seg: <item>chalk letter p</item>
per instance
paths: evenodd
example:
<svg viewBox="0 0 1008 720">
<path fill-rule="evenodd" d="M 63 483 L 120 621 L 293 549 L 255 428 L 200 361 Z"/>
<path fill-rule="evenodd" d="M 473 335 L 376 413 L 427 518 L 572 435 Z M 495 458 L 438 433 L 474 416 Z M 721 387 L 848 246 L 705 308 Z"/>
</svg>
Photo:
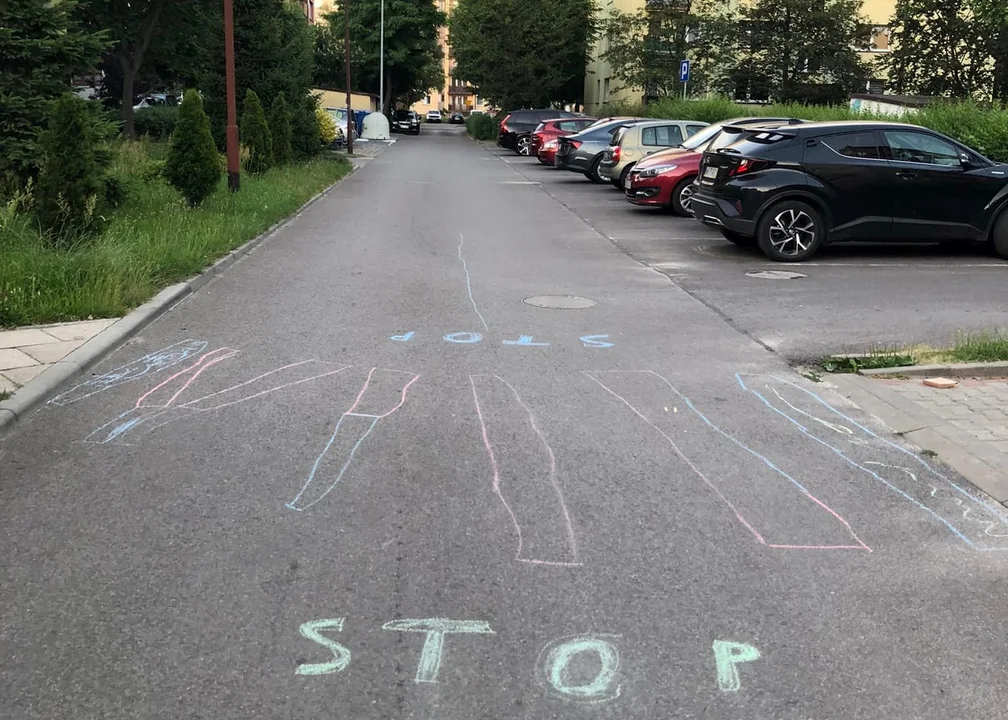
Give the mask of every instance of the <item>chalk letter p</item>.
<svg viewBox="0 0 1008 720">
<path fill-rule="evenodd" d="M 759 659 L 761 655 L 758 649 L 753 646 L 736 642 L 715 640 L 713 644 L 716 665 L 718 686 L 721 691 L 736 692 L 740 689 L 740 676 L 736 666 L 740 663 L 753 661 Z"/>
<path fill-rule="evenodd" d="M 415 678 L 415 683 L 436 683 L 443 651 L 444 635 L 450 633 L 494 634 L 488 623 L 482 621 L 454 620 L 442 618 L 429 618 L 427 619 L 406 619 L 391 621 L 383 625 L 383 629 L 407 632 L 425 632 L 426 636 Z"/>
</svg>

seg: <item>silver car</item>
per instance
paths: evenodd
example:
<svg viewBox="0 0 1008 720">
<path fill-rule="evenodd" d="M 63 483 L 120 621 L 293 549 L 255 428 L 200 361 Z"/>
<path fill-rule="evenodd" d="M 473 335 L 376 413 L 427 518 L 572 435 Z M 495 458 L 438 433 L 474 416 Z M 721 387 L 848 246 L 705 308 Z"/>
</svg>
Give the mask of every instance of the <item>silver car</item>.
<svg viewBox="0 0 1008 720">
<path fill-rule="evenodd" d="M 649 118 L 623 117 L 603 119 L 576 134 L 560 138 L 554 162 L 555 167 L 566 170 L 583 173 L 588 179 L 598 183 L 604 182 L 599 173 L 599 167 L 605 151 L 609 147 L 612 136 L 620 128 L 640 122 Z"/>
</svg>

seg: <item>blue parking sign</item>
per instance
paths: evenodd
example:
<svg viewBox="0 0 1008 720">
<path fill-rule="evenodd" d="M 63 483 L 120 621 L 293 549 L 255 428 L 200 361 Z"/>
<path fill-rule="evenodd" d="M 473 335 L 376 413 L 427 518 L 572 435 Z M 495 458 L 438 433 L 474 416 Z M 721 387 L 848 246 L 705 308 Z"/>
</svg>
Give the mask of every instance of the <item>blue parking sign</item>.
<svg viewBox="0 0 1008 720">
<path fill-rule="evenodd" d="M 690 61 L 685 59 L 680 61 L 680 81 L 684 83 L 689 80 L 690 70 Z"/>
</svg>

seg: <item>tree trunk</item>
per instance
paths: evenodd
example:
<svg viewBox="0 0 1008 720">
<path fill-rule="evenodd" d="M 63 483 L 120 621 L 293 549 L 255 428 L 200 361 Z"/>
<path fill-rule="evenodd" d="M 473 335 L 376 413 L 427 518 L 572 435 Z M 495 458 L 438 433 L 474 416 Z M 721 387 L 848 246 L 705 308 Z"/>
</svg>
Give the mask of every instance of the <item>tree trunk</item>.
<svg viewBox="0 0 1008 720">
<path fill-rule="evenodd" d="M 129 140 L 136 140 L 135 136 L 133 102 L 133 94 L 136 72 L 132 62 L 126 57 L 120 56 L 120 64 L 122 71 L 122 103 L 121 116 L 123 123 L 123 132 L 125 137 Z"/>
</svg>

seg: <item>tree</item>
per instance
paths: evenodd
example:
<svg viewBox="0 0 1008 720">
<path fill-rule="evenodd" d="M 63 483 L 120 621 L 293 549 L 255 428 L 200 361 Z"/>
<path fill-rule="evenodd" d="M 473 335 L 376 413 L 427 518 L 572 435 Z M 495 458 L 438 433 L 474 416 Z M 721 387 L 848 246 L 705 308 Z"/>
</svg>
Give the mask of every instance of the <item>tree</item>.
<svg viewBox="0 0 1008 720">
<path fill-rule="evenodd" d="M 312 93 L 314 64 L 315 28 L 307 23 L 295 4 L 282 0 L 233 0 L 236 97 L 243 97 L 250 88 L 260 97 L 272 98 L 282 91 L 291 113 L 292 145 L 295 157 L 303 157 L 318 153 L 320 146 L 316 116 L 317 98 Z M 221 149 L 225 148 L 226 104 L 224 69 L 223 30 L 222 25 L 215 30 L 221 39 L 212 46 L 212 55 L 200 77 L 200 87 L 205 95 L 205 105 L 217 146 Z"/>
<path fill-rule="evenodd" d="M 165 169 L 165 176 L 171 184 L 177 188 L 191 205 L 198 205 L 217 188 L 222 172 L 221 161 L 211 134 L 209 120 L 203 108 L 202 98 L 196 90 L 188 90 L 185 95 L 179 109 L 179 116 L 172 134 Z"/>
<path fill-rule="evenodd" d="M 68 93 L 61 96 L 55 103 L 48 127 L 40 137 L 41 165 L 35 190 L 35 205 L 40 223 L 56 244 L 71 241 L 94 230 L 100 221 L 105 191 L 105 168 L 109 158 L 104 146 L 105 134 L 101 121 L 87 101 Z"/>
<path fill-rule="evenodd" d="M 284 165 L 289 163 L 292 155 L 290 114 L 282 91 L 276 95 L 272 104 L 269 121 L 270 128 L 274 163 L 278 165 Z"/>
<path fill-rule="evenodd" d="M 69 89 L 72 78 L 94 70 L 108 41 L 104 32 L 86 32 L 75 19 L 76 4 L 71 0 L 55 3 L 44 3 L 37 0 L 5 0 L 0 5 L 0 55 L 4 66 L 0 78 L 0 180 L 13 176 L 22 181 L 36 172 L 39 158 L 37 142 L 39 130 L 45 126 L 54 102 Z"/>
<path fill-rule="evenodd" d="M 432 0 L 385 0 L 385 97 L 381 99 L 383 112 L 388 110 L 394 99 L 408 101 L 424 94 L 432 88 L 443 86 L 442 53 L 438 40 L 439 28 L 447 22 L 444 13 L 438 11 Z M 350 5 L 351 63 L 351 90 L 378 94 L 380 87 L 380 0 L 353 0 Z M 316 37 L 315 56 L 315 87 L 345 90 L 344 47 L 345 13 L 340 10 L 325 16 L 326 24 L 320 27 Z"/>
<path fill-rule="evenodd" d="M 138 86 L 169 85 L 192 80 L 198 64 L 206 59 L 206 49 L 210 39 L 207 29 L 213 26 L 217 4 L 198 0 L 90 0 L 80 7 L 79 15 L 90 27 L 107 29 L 113 42 L 103 64 L 103 88 L 106 93 L 116 92 L 126 137 L 134 139 L 133 105 Z"/>
<path fill-rule="evenodd" d="M 855 49 L 865 45 L 870 34 L 870 27 L 861 12 L 862 0 L 759 0 L 741 11 L 738 23 L 736 60 L 730 72 L 737 96 L 759 97 L 764 90 L 777 101 L 840 102 L 850 93 L 864 87 L 870 72 Z"/>
<path fill-rule="evenodd" d="M 271 135 L 260 100 L 255 92 L 250 89 L 246 91 L 239 132 L 241 145 L 248 150 L 249 156 L 246 162 L 246 168 L 250 173 L 259 174 L 268 169 L 272 163 L 273 157 Z"/>
<path fill-rule="evenodd" d="M 992 96 L 994 78 L 992 56 L 992 28 L 979 21 L 973 11 L 973 0 L 897 0 L 891 27 L 892 50 L 883 60 L 893 87 L 899 92 L 965 98 L 988 99 Z M 1000 3 L 992 2 L 983 9 L 998 7 Z M 992 20 L 995 16 L 993 12 L 986 16 Z"/>
<path fill-rule="evenodd" d="M 550 2 L 535 0 L 461 0 L 449 18 L 450 43 L 457 63 L 456 74 L 474 84 L 482 95 L 502 109 L 582 101 L 585 67 L 598 26 L 594 0 L 554 0 Z"/>
<path fill-rule="evenodd" d="M 602 58 L 610 64 L 616 77 L 628 86 L 642 89 L 646 97 L 658 98 L 682 93 L 682 84 L 679 79 L 679 64 L 682 59 L 692 59 L 690 87 L 697 89 L 706 88 L 711 73 L 709 67 L 720 43 L 709 43 L 716 24 L 723 20 L 714 0 L 650 0 L 642 9 L 632 13 L 613 11 L 600 24 L 600 41 L 603 45 Z"/>
</svg>

